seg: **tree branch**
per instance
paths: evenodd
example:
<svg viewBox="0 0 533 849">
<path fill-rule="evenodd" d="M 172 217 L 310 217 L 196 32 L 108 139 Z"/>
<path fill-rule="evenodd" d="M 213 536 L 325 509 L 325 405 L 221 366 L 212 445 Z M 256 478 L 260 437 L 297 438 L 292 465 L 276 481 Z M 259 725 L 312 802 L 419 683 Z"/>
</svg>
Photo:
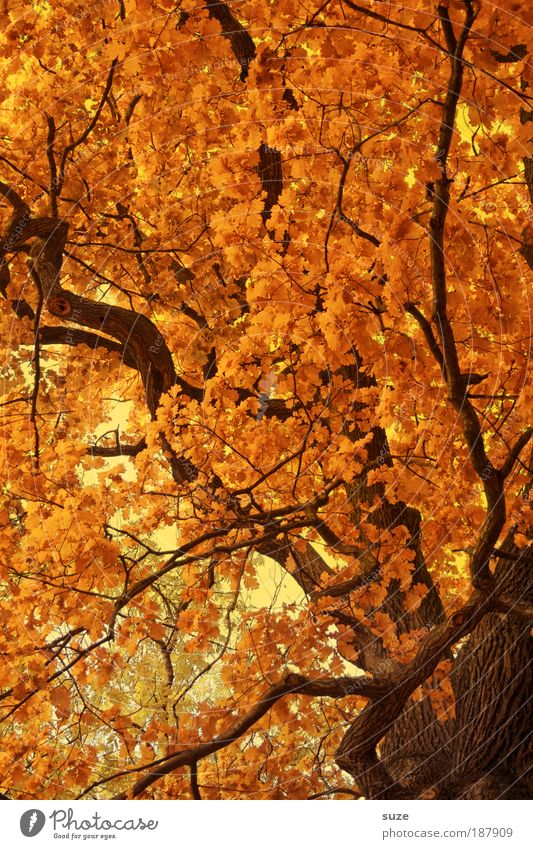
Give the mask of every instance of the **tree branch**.
<svg viewBox="0 0 533 849">
<path fill-rule="evenodd" d="M 58 193 L 57 170 L 54 147 L 56 127 L 54 119 L 51 115 L 46 115 L 48 128 L 47 143 L 47 157 L 49 165 L 50 175 L 50 200 L 51 214 L 54 218 L 58 218 Z"/>
<path fill-rule="evenodd" d="M 430 36 L 428 34 L 426 30 L 412 25 L 405 24 L 393 19 L 389 18 L 384 15 L 371 10 L 356 3 L 351 0 L 342 0 L 348 7 L 366 16 L 386 24 L 419 34 L 433 46 L 440 50 L 442 49 L 441 45 Z"/>
<path fill-rule="evenodd" d="M 234 54 L 241 67 L 241 72 L 240 77 L 241 81 L 245 81 L 248 75 L 248 68 L 251 62 L 255 58 L 256 52 L 255 44 L 249 33 L 243 26 L 234 14 L 228 4 L 217 0 L 206 0 L 205 4 L 210 17 L 215 18 L 219 23 L 222 29 L 223 36 L 229 40 Z"/>
<path fill-rule="evenodd" d="M 358 716 L 347 731 L 336 753 L 335 759 L 340 768 L 348 772 L 362 789 L 366 798 L 406 798 L 406 791 L 392 780 L 385 767 L 377 757 L 375 748 L 400 715 L 407 701 L 416 688 L 427 680 L 439 662 L 456 642 L 471 632 L 491 608 L 489 601 L 475 594 L 465 606 L 454 614 L 445 624 L 434 627 L 422 643 L 415 658 L 398 673 L 394 673 L 387 682 L 389 691 L 377 701 L 371 701 Z"/>
<path fill-rule="evenodd" d="M 447 380 L 446 368 L 443 354 L 434 335 L 433 330 L 430 323 L 419 309 L 412 302 L 407 302 L 404 307 L 405 311 L 413 317 L 418 323 L 425 337 L 430 350 L 441 369 L 444 379 Z"/>
<path fill-rule="evenodd" d="M 463 54 L 466 43 L 476 16 L 472 0 L 464 0 L 465 19 L 450 60 L 451 68 L 437 143 L 436 163 L 440 170 L 440 178 L 435 181 L 433 205 L 429 226 L 429 237 L 433 299 L 432 317 L 440 338 L 440 350 L 437 346 L 423 319 L 421 325 L 429 345 L 446 377 L 449 399 L 461 418 L 463 431 L 473 467 L 483 484 L 487 502 L 487 516 L 480 533 L 470 566 L 475 586 L 488 585 L 491 579 L 489 567 L 490 556 L 505 522 L 505 505 L 502 475 L 494 467 L 487 456 L 481 427 L 478 416 L 466 393 L 468 383 L 460 369 L 455 339 L 447 312 L 447 288 L 444 241 L 445 227 L 450 201 L 450 179 L 447 172 L 448 160 L 455 128 L 458 103 L 462 87 L 464 67 Z M 450 24 L 447 9 L 439 5 L 438 9 L 441 25 L 450 38 Z"/>
<path fill-rule="evenodd" d="M 39 429 L 37 423 L 37 406 L 41 375 L 40 350 L 40 337 L 39 328 L 44 300 L 42 288 L 37 274 L 32 269 L 31 274 L 38 291 L 38 302 L 35 314 L 34 325 L 34 351 L 33 355 L 34 373 L 34 380 L 31 398 L 31 405 L 30 420 L 34 429 L 35 438 L 34 455 L 36 468 L 39 469 L 39 454 L 40 450 L 39 439 Z"/>
<path fill-rule="evenodd" d="M 342 698 L 352 695 L 367 697 L 373 695 L 378 698 L 383 691 L 383 687 L 362 676 L 353 678 L 347 677 L 335 679 L 310 679 L 298 674 L 290 673 L 279 683 L 271 685 L 256 704 L 224 733 L 216 737 L 211 741 L 174 753 L 161 762 L 157 769 L 149 772 L 135 783 L 131 791 L 133 798 L 137 797 L 149 787 L 166 775 L 183 766 L 194 766 L 200 760 L 224 748 L 239 739 L 260 719 L 267 713 L 278 700 L 287 695 L 302 695 L 320 697 Z M 105 782 L 130 773 L 124 772 L 105 780 Z M 121 794 L 113 798 L 124 799 L 129 794 Z M 135 770 L 150 769 L 150 764 Z M 83 795 L 87 794 L 93 788 L 88 788 Z"/>
<path fill-rule="evenodd" d="M 118 63 L 118 59 L 113 59 L 108 75 L 102 96 L 94 115 L 84 131 L 77 139 L 65 147 L 60 161 L 59 176 L 57 180 L 56 196 L 60 197 L 63 186 L 65 175 L 65 169 L 68 156 L 78 147 L 86 141 L 99 119 L 100 115 L 110 93 L 113 81 L 115 70 Z"/>
<path fill-rule="evenodd" d="M 520 435 L 510 450 L 506 458 L 499 471 L 500 474 L 503 480 L 511 473 L 515 463 L 518 459 L 521 452 L 531 439 L 533 435 L 533 427 L 529 427 Z"/>
</svg>

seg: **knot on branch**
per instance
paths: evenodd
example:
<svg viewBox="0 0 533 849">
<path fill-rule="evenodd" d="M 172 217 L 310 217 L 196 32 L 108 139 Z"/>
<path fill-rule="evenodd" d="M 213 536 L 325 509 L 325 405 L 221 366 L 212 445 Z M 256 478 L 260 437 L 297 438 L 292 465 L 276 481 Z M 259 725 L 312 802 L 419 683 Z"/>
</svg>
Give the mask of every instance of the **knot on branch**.
<svg viewBox="0 0 533 849">
<path fill-rule="evenodd" d="M 49 300 L 48 305 L 48 310 L 54 315 L 61 318 L 65 318 L 71 315 L 72 311 L 72 306 L 67 299 L 61 296 L 57 296 Z"/>
</svg>

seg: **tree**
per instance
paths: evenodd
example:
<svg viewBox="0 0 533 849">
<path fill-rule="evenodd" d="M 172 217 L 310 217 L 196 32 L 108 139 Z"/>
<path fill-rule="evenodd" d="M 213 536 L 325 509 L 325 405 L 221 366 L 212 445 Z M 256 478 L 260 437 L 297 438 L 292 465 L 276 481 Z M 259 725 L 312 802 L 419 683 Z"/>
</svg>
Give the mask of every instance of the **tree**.
<svg viewBox="0 0 533 849">
<path fill-rule="evenodd" d="M 75 7 L 70 3 L 12 0 L 5 4 L 1 162 L 4 206 L 0 275 L 3 358 L 1 532 L 2 792 L 12 798 L 117 797 L 191 798 L 522 798 L 532 795 L 528 730 L 532 589 L 531 318 L 528 288 L 533 261 L 531 210 L 533 187 L 531 68 L 525 43 L 527 4 L 453 0 L 396 7 L 382 2 L 188 2 L 122 0 Z"/>
</svg>

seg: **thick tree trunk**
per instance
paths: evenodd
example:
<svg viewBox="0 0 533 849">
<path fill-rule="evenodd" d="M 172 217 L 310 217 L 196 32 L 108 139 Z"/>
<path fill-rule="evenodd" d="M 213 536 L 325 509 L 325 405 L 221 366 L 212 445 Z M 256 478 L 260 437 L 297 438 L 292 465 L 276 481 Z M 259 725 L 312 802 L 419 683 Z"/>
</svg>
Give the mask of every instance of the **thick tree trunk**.
<svg viewBox="0 0 533 849">
<path fill-rule="evenodd" d="M 531 720 L 533 693 L 531 621 L 512 613 L 489 613 L 479 623 L 455 657 L 452 677 L 456 703 L 456 720 L 440 723 L 427 699 L 418 704 L 409 703 L 381 744 L 381 758 L 390 776 L 406 790 L 409 798 L 517 799 L 530 798 L 533 792 L 533 745 Z M 505 551 L 515 556 L 517 560 L 500 559 L 495 574 L 498 590 L 523 604 L 533 602 L 533 546 L 521 551 L 506 544 Z"/>
<path fill-rule="evenodd" d="M 532 721 L 533 693 L 531 622 L 512 613 L 489 613 L 475 629 L 455 660 L 454 684 L 457 708 L 453 745 L 453 770 L 451 778 L 459 798 L 531 798 L 533 790 L 533 725 Z M 500 558 L 495 573 L 498 587 L 518 602 L 533 602 L 533 545 L 519 552 L 515 547 L 506 545 L 504 550 L 516 556 L 516 561 Z"/>
</svg>

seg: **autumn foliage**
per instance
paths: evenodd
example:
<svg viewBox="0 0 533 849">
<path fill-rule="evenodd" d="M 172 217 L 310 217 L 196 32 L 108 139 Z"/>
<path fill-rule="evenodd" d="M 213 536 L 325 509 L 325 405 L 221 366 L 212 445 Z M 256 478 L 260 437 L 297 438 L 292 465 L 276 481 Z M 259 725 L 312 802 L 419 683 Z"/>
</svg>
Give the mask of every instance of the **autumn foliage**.
<svg viewBox="0 0 533 849">
<path fill-rule="evenodd" d="M 0 322 L 2 345 L 0 552 L 0 791 L 10 798 L 512 798 L 532 796 L 527 704 L 533 686 L 528 668 L 533 610 L 530 489 L 532 480 L 531 273 L 533 266 L 533 91 L 526 1 L 447 0 L 399 5 L 371 0 L 192 2 L 6 0 L 0 37 L 2 94 L 0 145 Z"/>
</svg>

